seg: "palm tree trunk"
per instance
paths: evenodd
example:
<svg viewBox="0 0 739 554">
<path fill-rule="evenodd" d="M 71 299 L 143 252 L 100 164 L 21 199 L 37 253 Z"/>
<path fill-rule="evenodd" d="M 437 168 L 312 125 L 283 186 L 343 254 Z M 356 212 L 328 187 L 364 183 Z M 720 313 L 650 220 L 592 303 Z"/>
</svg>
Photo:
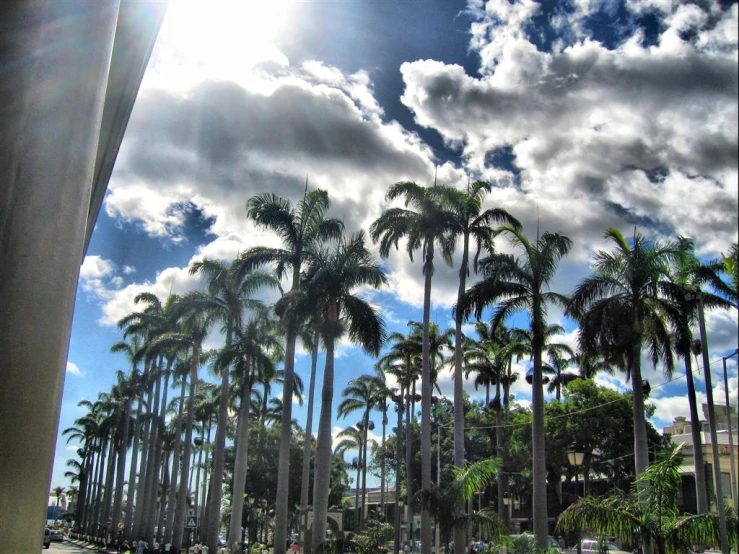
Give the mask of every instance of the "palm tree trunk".
<svg viewBox="0 0 739 554">
<path fill-rule="evenodd" d="M 130 465 L 128 486 L 126 498 L 127 504 L 123 538 L 130 542 L 132 539 L 132 529 L 134 509 L 134 499 L 136 480 L 136 472 L 138 460 L 138 453 L 141 430 L 141 418 L 143 402 L 138 401 L 136 418 L 134 422 L 134 431 L 132 449 L 132 456 Z"/>
<path fill-rule="evenodd" d="M 462 262 L 459 273 L 459 285 L 457 299 L 458 308 L 455 314 L 455 320 L 454 383 L 454 466 L 461 469 L 464 465 L 464 444 L 465 432 L 464 409 L 463 378 L 462 339 L 463 312 L 461 308 L 466 288 L 466 281 L 469 264 L 469 233 L 465 233 L 463 239 Z M 454 538 L 455 550 L 459 552 L 459 545 L 464 545 L 465 533 L 463 528 L 457 527 L 454 531 Z M 458 509 L 462 509 L 461 503 Z"/>
<path fill-rule="evenodd" d="M 207 518 L 205 524 L 205 543 L 212 553 L 217 550 L 223 480 L 223 475 L 225 452 L 225 443 L 228 414 L 229 373 L 227 368 L 223 368 L 221 378 L 220 400 L 213 459 L 213 464 L 210 483 Z"/>
<path fill-rule="evenodd" d="M 117 477 L 113 504 L 112 525 L 113 532 L 117 532 L 119 522 L 121 518 L 123 499 L 124 481 L 126 457 L 128 446 L 128 439 L 130 427 L 131 407 L 131 403 L 128 399 L 125 404 L 124 413 L 124 418 L 120 448 L 118 456 L 117 471 Z"/>
<path fill-rule="evenodd" d="M 386 430 L 388 422 L 387 411 L 387 402 L 386 398 L 383 402 L 383 406 L 382 437 L 382 446 L 381 469 L 381 488 L 380 495 L 381 519 L 384 523 L 386 520 L 385 500 L 386 478 L 386 465 L 385 454 L 386 434 Z"/>
<path fill-rule="evenodd" d="M 407 498 L 406 505 L 406 520 L 409 538 L 413 536 L 413 511 L 412 507 L 413 491 L 412 468 L 412 432 L 411 421 L 414 410 L 413 391 L 409 395 L 409 408 L 406 412 L 406 429 L 405 452 L 406 474 L 406 494 Z M 407 389 L 410 391 L 410 387 Z"/>
<path fill-rule="evenodd" d="M 161 394 L 162 396 L 159 411 L 155 410 L 156 431 L 154 435 L 153 445 L 154 445 L 152 456 L 150 456 L 151 464 L 150 482 L 148 488 L 148 500 L 146 504 L 146 513 L 145 518 L 149 523 L 144 533 L 148 542 L 153 542 L 154 536 L 154 529 L 152 524 L 156 519 L 156 509 L 158 494 L 158 485 L 157 478 L 161 461 L 163 439 L 161 431 L 164 431 L 165 419 L 165 415 L 167 406 L 170 372 L 174 359 L 170 358 L 167 362 L 166 370 L 164 376 Z M 161 375 L 157 382 L 157 397 L 160 393 Z"/>
<path fill-rule="evenodd" d="M 369 414 L 369 410 L 367 410 L 364 419 L 363 441 L 362 470 L 362 498 L 360 516 L 360 526 L 359 528 L 360 532 L 364 530 L 366 522 L 367 513 L 366 506 L 366 500 L 367 490 L 366 486 L 367 470 L 367 460 L 368 438 Z"/>
<path fill-rule="evenodd" d="M 179 474 L 182 442 L 182 425 L 186 395 L 187 376 L 183 376 L 181 385 L 179 406 L 177 418 L 175 424 L 175 439 L 173 449 L 171 479 L 168 495 L 167 503 L 166 534 L 166 541 L 171 544 L 173 535 L 173 529 L 177 500 L 178 479 L 187 480 L 187 473 Z"/>
<path fill-rule="evenodd" d="M 532 342 L 533 354 L 532 405 L 533 422 L 532 427 L 533 479 L 533 497 L 532 501 L 534 534 L 538 548 L 544 549 L 548 547 L 548 524 L 545 450 L 544 421 L 544 405 L 542 363 L 542 351 L 544 342 L 543 331 L 544 333 L 543 308 L 540 297 L 534 297 L 532 304 L 533 319 L 532 324 L 533 338 Z"/>
<path fill-rule="evenodd" d="M 102 498 L 104 494 L 104 477 L 105 463 L 107 456 L 108 440 L 104 439 L 101 445 L 101 449 L 98 460 L 98 464 L 96 490 L 94 499 L 93 520 L 93 528 L 95 535 L 99 534 L 101 522 L 101 510 Z"/>
<path fill-rule="evenodd" d="M 174 458 L 171 453 L 167 453 L 162 464 L 162 487 L 159 501 L 157 523 L 156 542 L 162 543 L 166 512 L 168 505 L 168 491 L 174 488 L 174 484 L 171 480 L 169 467 L 171 462 L 176 465 Z"/>
<path fill-rule="evenodd" d="M 331 425 L 334 379 L 334 337 L 326 337 L 326 360 L 323 380 L 321 409 L 319 423 L 314 476 L 314 493 L 313 497 L 314 515 L 310 552 L 319 552 L 319 546 L 325 539 L 330 481 L 332 449 Z M 283 540 L 283 550 L 285 545 Z"/>
<path fill-rule="evenodd" d="M 496 410 L 496 430 L 495 434 L 496 444 L 496 456 L 502 460 L 503 458 L 503 441 L 502 418 L 501 382 L 498 377 L 496 384 L 496 395 L 499 400 Z M 498 515 L 501 521 L 505 522 L 506 526 L 510 527 L 507 511 L 504 501 L 504 485 L 503 472 L 499 471 L 496 476 L 497 486 L 497 497 Z"/>
<path fill-rule="evenodd" d="M 305 440 L 303 448 L 302 472 L 300 505 L 300 520 L 299 524 L 300 534 L 300 544 L 305 545 L 307 529 L 311 458 L 312 429 L 313 409 L 319 340 L 316 333 L 313 338 L 314 339 L 311 352 L 311 368 L 307 409 L 307 415 L 305 431 Z"/>
<path fill-rule="evenodd" d="M 185 435 L 183 446 L 182 476 L 179 483 L 179 489 L 177 497 L 174 516 L 173 531 L 171 542 L 173 547 L 179 551 L 181 549 L 184 527 L 185 512 L 188 489 L 188 482 L 187 477 L 190 472 L 190 460 L 191 456 L 194 409 L 193 407 L 197 380 L 197 360 L 199 357 L 199 349 L 197 355 L 193 355 L 193 369 L 190 377 L 189 392 L 187 400 Z M 196 489 L 195 496 L 199 493 Z"/>
<path fill-rule="evenodd" d="M 707 490 L 706 475 L 705 477 L 702 443 L 701 423 L 698 412 L 695 390 L 690 357 L 690 352 L 688 351 L 684 358 L 690 414 L 691 426 L 691 434 L 693 446 L 694 468 L 696 488 L 697 514 L 702 514 L 708 512 Z"/>
<path fill-rule="evenodd" d="M 434 250 L 433 239 L 428 242 L 424 271 L 425 278 L 424 289 L 422 369 L 421 432 L 421 462 L 422 474 L 421 487 L 424 494 L 429 494 L 431 490 L 431 412 L 432 382 L 429 349 L 430 351 L 429 336 L 431 281 L 433 273 L 433 264 Z M 421 513 L 421 554 L 431 554 L 431 547 L 433 531 L 430 512 L 424 503 Z"/>
<path fill-rule="evenodd" d="M 395 469 L 395 531 L 394 554 L 399 554 L 401 538 L 401 524 L 400 501 L 402 458 L 401 437 L 402 423 L 404 403 L 404 389 L 401 384 L 400 389 L 397 413 L 396 446 Z"/>
<path fill-rule="evenodd" d="M 297 336 L 297 330 L 294 323 L 290 321 L 286 335 L 286 347 L 284 369 L 284 378 L 282 394 L 282 410 L 278 467 L 278 476 L 276 494 L 274 541 L 274 554 L 285 554 L 286 550 L 288 519 L 288 501 L 289 483 L 290 449 L 292 430 L 292 413 L 295 347 Z M 299 267 L 293 280 L 293 290 L 297 290 L 299 286 Z M 330 472 L 330 457 L 329 459 L 329 474 Z"/>
<path fill-rule="evenodd" d="M 141 458 L 138 470 L 138 481 L 136 491 L 134 519 L 132 534 L 132 538 L 137 541 L 140 537 L 142 524 L 144 516 L 144 500 L 146 491 L 147 475 L 146 470 L 148 461 L 149 449 L 149 443 L 151 442 L 152 412 L 153 383 L 151 383 L 145 392 L 145 421 L 142 422 L 143 428 L 143 436 L 141 452 Z M 144 379 L 149 378 L 150 369 L 148 364 L 144 372 Z"/>
<path fill-rule="evenodd" d="M 234 467 L 232 495 L 232 507 L 230 525 L 228 536 L 228 544 L 236 543 L 241 544 L 241 534 L 245 487 L 248 467 L 247 457 L 248 453 L 249 427 L 251 388 L 251 375 L 243 375 L 242 392 L 238 414 L 235 444 L 236 449 Z"/>
</svg>

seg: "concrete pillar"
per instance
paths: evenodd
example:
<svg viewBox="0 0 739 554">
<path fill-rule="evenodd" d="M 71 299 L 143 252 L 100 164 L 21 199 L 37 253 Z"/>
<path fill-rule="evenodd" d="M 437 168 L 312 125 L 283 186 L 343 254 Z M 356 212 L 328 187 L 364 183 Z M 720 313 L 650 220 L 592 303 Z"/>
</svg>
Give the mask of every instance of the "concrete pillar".
<svg viewBox="0 0 739 554">
<path fill-rule="evenodd" d="M 120 0 L 71 1 L 55 2 L 4 0 L 0 5 L 0 420 L 0 552 L 37 554 L 41 547 L 77 280 L 83 251 L 100 130 Z"/>
</svg>

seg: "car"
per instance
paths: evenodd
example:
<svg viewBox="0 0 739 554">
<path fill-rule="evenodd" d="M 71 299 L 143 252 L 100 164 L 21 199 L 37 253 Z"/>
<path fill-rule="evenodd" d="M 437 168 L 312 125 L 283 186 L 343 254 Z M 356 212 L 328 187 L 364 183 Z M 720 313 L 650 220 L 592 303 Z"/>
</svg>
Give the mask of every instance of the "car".
<svg viewBox="0 0 739 554">
<path fill-rule="evenodd" d="M 52 529 L 50 535 L 50 540 L 53 542 L 63 542 L 64 540 L 64 536 L 62 531 L 60 530 Z"/>
<path fill-rule="evenodd" d="M 632 554 L 631 552 L 623 550 L 613 543 L 609 541 L 603 541 L 591 539 L 585 539 L 581 541 L 581 554 L 599 554 L 606 552 L 609 554 Z"/>
<path fill-rule="evenodd" d="M 51 538 L 51 531 L 49 528 L 45 528 L 43 536 L 43 548 L 46 549 L 50 548 Z"/>
</svg>

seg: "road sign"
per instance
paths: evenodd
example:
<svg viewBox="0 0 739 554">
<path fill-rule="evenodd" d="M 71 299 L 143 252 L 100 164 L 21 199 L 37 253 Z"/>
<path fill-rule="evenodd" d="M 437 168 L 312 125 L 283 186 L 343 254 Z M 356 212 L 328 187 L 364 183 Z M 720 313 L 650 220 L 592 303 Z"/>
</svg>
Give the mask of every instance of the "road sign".
<svg viewBox="0 0 739 554">
<path fill-rule="evenodd" d="M 186 520 L 185 527 L 189 529 L 193 529 L 197 528 L 198 524 L 198 516 L 189 515 L 187 517 L 186 515 Z"/>
</svg>

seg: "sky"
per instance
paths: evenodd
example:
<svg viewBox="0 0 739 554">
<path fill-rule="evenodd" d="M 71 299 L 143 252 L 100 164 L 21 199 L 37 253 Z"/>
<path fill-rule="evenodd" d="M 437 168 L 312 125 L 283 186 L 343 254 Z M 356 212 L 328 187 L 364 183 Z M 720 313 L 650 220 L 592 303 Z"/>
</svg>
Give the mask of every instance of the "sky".
<svg viewBox="0 0 739 554">
<path fill-rule="evenodd" d="M 328 190 L 332 203 L 329 215 L 343 219 L 348 231 L 366 229 L 389 205 L 384 196 L 391 183 L 408 180 L 429 186 L 433 181 L 462 188 L 469 179 L 485 179 L 494 185 L 484 207 L 502 207 L 521 220 L 527 232 L 561 232 L 573 240 L 572 252 L 563 261 L 550 289 L 567 294 L 588 274 L 593 254 L 608 246 L 603 232 L 613 226 L 629 237 L 636 228 L 652 240 L 692 237 L 701 258 L 715 259 L 738 239 L 738 7 L 734 2 L 651 0 L 472 0 L 204 2 L 171 0 L 127 129 L 91 243 L 80 272 L 52 484 L 66 486 L 65 463 L 77 450 L 60 433 L 86 412 L 77 403 L 110 389 L 117 370 L 129 371 L 126 359 L 108 351 L 122 337 L 115 322 L 135 309 L 133 298 L 143 290 L 160 295 L 205 289 L 202 280 L 187 274 L 190 263 L 205 258 L 229 261 L 251 245 L 279 246 L 278 238 L 246 221 L 244 204 L 251 196 L 268 190 L 297 203 L 306 186 Z M 402 248 L 383 262 L 390 285 L 367 296 L 379 306 L 389 331 L 407 332 L 407 321 L 421 321 L 422 277 L 418 256 L 411 262 Z M 658 408 L 651 421 L 660 430 L 678 416 L 689 416 L 684 376 L 679 370 L 669 382 L 660 368 L 643 370 L 652 387 L 650 401 Z M 725 402 L 720 360 L 738 348 L 736 311 L 706 314 L 716 403 Z M 456 298 L 457 269 L 438 262 L 433 280 L 432 319 L 442 328 L 454 327 L 450 309 Z M 334 406 L 348 380 L 372 371 L 374 360 L 344 341 L 337 360 Z M 552 306 L 547 320 L 565 326 L 561 341 L 575 346 L 577 328 Z M 512 390 L 518 403 L 528 404 L 531 389 L 521 378 Z M 604 386 L 627 391 L 624 375 L 597 377 Z M 728 361 L 732 403 L 738 398 L 736 361 Z M 295 368 L 308 384 L 309 357 L 301 350 Z M 451 373 L 441 372 L 442 392 L 452 398 Z M 704 373 L 696 374 L 699 402 L 705 401 Z M 303 425 L 306 407 L 295 405 L 292 413 Z M 334 421 L 335 433 L 360 417 Z M 469 383 L 465 390 L 475 399 L 485 395 Z M 217 347 L 222 338 L 215 333 L 207 346 Z M 529 366 L 524 360 L 515 369 L 524 375 Z M 512 251 L 505 241 L 498 241 L 499 251 Z"/>
</svg>

